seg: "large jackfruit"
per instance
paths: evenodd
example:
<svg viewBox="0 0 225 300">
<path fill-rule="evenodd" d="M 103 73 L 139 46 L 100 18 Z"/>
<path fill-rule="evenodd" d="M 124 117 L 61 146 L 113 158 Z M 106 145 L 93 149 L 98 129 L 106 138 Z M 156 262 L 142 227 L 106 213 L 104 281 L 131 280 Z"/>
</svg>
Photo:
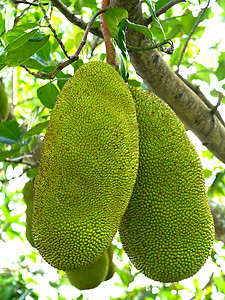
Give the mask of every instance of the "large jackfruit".
<svg viewBox="0 0 225 300">
<path fill-rule="evenodd" d="M 130 87 L 136 103 L 140 140 L 140 151 L 138 175 L 131 199 L 122 220 L 119 230 L 123 246 L 131 261 L 137 269 L 153 280 L 164 282 L 176 282 L 194 275 L 205 263 L 210 253 L 212 247 L 214 234 L 214 227 L 205 189 L 203 173 L 200 161 L 195 149 L 188 138 L 183 126 L 169 106 L 152 94 Z"/>
<path fill-rule="evenodd" d="M 138 164 L 138 128 L 134 100 L 126 84 L 117 72 L 108 63 L 98 62 L 89 62 L 81 67 L 75 74 L 64 86 L 58 97 L 52 112 L 50 122 L 41 149 L 41 157 L 34 185 L 34 206 L 32 226 L 32 233 L 35 246 L 46 261 L 54 267 L 66 271 L 84 268 L 94 263 L 104 252 L 108 247 L 118 229 L 119 224 L 128 204 L 136 179 Z"/>
<path fill-rule="evenodd" d="M 27 206 L 26 213 L 26 237 L 30 244 L 34 247 L 35 247 L 34 244 L 31 231 L 32 214 L 33 208 L 33 188 L 34 184 L 33 180 L 29 180 L 25 185 L 23 189 L 23 198 Z"/>
<path fill-rule="evenodd" d="M 5 88 L 1 78 L 0 79 L 0 122 L 6 120 L 8 116 L 10 108 L 8 100 L 8 96 L 5 90 Z"/>
</svg>

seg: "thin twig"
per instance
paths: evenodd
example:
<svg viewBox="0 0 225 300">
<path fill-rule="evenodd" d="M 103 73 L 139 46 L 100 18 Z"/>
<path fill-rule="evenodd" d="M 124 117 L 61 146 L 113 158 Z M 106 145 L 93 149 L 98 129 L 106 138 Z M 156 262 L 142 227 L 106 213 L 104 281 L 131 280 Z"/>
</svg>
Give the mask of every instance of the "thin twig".
<svg viewBox="0 0 225 300">
<path fill-rule="evenodd" d="M 78 56 L 80 53 L 84 45 L 86 44 L 87 36 L 90 30 L 93 23 L 97 16 L 98 16 L 102 13 L 104 13 L 109 9 L 107 8 L 103 8 L 105 9 L 101 9 L 95 13 L 89 22 L 86 28 L 85 32 L 78 48 L 76 52 L 71 58 L 76 57 L 74 58 L 78 58 Z"/>
<path fill-rule="evenodd" d="M 32 2 L 31 2 L 24 0 L 13 0 L 11 1 L 15 4 L 26 4 L 32 6 L 37 6 L 40 4 Z M 45 5 L 47 5 L 50 3 L 48 2 L 45 2 L 41 4 Z"/>
<path fill-rule="evenodd" d="M 51 0 L 52 4 L 66 17 L 69 21 L 75 25 L 76 25 L 82 29 L 86 30 L 87 25 L 83 20 L 78 18 L 70 11 L 68 9 L 60 0 Z M 103 37 L 101 30 L 98 28 L 91 28 L 90 31 L 93 34 L 100 37 L 100 38 L 104 38 Z"/>
<path fill-rule="evenodd" d="M 25 64 L 21 64 L 22 67 L 30 74 L 38 78 L 43 78 L 43 77 L 47 78 L 52 79 L 64 68 L 69 65 L 73 62 L 79 59 L 79 55 L 84 45 L 86 44 L 87 36 L 90 31 L 92 25 L 97 16 L 107 11 L 108 9 L 109 8 L 105 8 L 98 11 L 94 14 L 89 22 L 79 46 L 77 49 L 77 51 L 67 60 L 63 62 L 58 63 L 58 64 L 54 70 L 48 73 L 44 72 L 42 72 L 36 73 L 30 70 Z"/>
<path fill-rule="evenodd" d="M 165 22 L 179 18 L 181 18 L 193 13 L 195 11 L 189 11 L 185 13 L 184 13 L 181 15 L 176 15 L 172 17 L 165 18 L 163 21 Z"/>
<path fill-rule="evenodd" d="M 49 27 L 53 34 L 55 38 L 59 44 L 63 52 L 67 58 L 71 58 L 70 57 L 67 52 L 65 48 L 65 46 L 62 42 L 61 39 L 58 38 L 56 31 L 52 26 L 49 19 L 48 18 L 46 11 L 44 8 L 44 7 L 40 0 L 39 3 L 39 5 L 43 13 L 45 21 L 46 21 L 48 27 Z"/>
<path fill-rule="evenodd" d="M 191 32 L 188 37 L 182 50 L 181 55 L 178 62 L 177 69 L 176 73 L 179 73 L 179 68 L 181 64 L 183 57 L 189 42 L 197 27 L 201 21 L 204 14 L 206 10 L 207 10 L 210 3 L 210 0 L 208 0 L 207 3 L 207 5 L 202 9 L 200 14 Z"/>
<path fill-rule="evenodd" d="M 137 50 L 151 50 L 153 49 L 162 47 L 164 45 L 169 43 L 172 47 L 173 45 L 173 44 L 171 40 L 169 39 L 165 39 L 165 40 L 159 43 L 152 46 L 146 47 L 139 47 L 131 46 L 127 46 L 128 49 Z"/>
<path fill-rule="evenodd" d="M 156 14 L 157 17 L 164 13 L 169 9 L 175 5 L 182 2 L 186 2 L 186 0 L 171 0 L 171 1 L 157 11 Z M 147 20 L 147 25 L 151 23 L 153 21 L 153 17 L 151 15 Z"/>
<path fill-rule="evenodd" d="M 204 95 L 199 88 L 199 86 L 195 85 L 186 79 L 184 78 L 179 74 L 176 75 L 191 89 L 191 90 L 201 98 L 201 99 L 210 110 L 213 110 L 214 106 L 213 105 Z M 225 122 L 221 116 L 218 110 L 217 109 L 214 113 L 220 121 L 223 126 L 225 127 Z"/>
<path fill-rule="evenodd" d="M 14 22 L 13 27 L 15 27 L 18 23 L 22 17 L 23 17 L 26 12 L 27 11 L 31 8 L 29 7 L 28 7 L 24 9 L 19 16 L 16 16 Z"/>
<path fill-rule="evenodd" d="M 218 110 L 217 109 L 221 103 L 222 100 L 224 96 L 222 93 L 219 93 L 218 101 L 216 105 L 211 109 L 211 113 L 214 114 L 216 114 L 214 113 Z"/>
</svg>

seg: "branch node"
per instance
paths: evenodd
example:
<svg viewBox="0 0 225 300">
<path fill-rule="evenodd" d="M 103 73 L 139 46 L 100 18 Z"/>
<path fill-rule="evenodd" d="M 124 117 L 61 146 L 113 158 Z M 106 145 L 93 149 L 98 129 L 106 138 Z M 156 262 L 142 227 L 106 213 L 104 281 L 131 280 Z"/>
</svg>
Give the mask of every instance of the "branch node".
<svg viewBox="0 0 225 300">
<path fill-rule="evenodd" d="M 222 93 L 219 93 L 217 104 L 211 109 L 211 114 L 214 115 L 216 113 L 217 109 L 221 103 L 222 100 L 224 96 Z"/>
</svg>

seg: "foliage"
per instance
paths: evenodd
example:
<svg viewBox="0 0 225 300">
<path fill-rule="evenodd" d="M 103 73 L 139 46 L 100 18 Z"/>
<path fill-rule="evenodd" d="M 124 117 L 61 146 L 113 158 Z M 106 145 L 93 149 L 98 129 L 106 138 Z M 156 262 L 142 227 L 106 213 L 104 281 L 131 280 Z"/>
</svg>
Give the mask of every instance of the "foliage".
<svg viewBox="0 0 225 300">
<path fill-rule="evenodd" d="M 29 179 L 35 177 L 38 162 L 41 141 L 45 133 L 52 107 L 59 92 L 65 83 L 82 64 L 90 60 L 105 60 L 105 52 L 102 39 L 89 33 L 86 43 L 76 59 L 64 65 L 76 52 L 84 35 L 84 30 L 68 21 L 56 8 L 42 0 L 43 5 L 14 4 L 19 1 L 0 1 L 0 72 L 12 107 L 7 121 L 0 123 L 0 222 L 1 226 L 0 237 L 1 248 L 0 269 L 0 299 L 38 299 L 42 297 L 53 299 L 92 299 L 92 293 L 81 293 L 69 285 L 64 273 L 49 268 L 36 251 L 28 243 L 25 238 L 25 204 L 22 198 L 22 188 Z M 191 83 L 200 85 L 214 106 L 217 102 L 219 92 L 224 93 L 225 85 L 224 77 L 225 49 L 221 35 L 217 38 L 211 33 L 221 28 L 216 26 L 224 26 L 225 12 L 224 0 L 209 5 L 195 29 L 195 25 L 199 20 L 201 8 L 208 3 L 203 0 L 200 6 L 198 1 L 190 0 L 176 5 L 157 17 L 155 13 L 170 1 L 159 0 L 154 3 L 148 0 L 143 5 L 145 17 L 154 19 L 148 28 L 129 23 L 124 10 L 117 10 L 117 20 L 113 11 L 108 11 L 108 23 L 112 30 L 116 45 L 121 51 L 120 59 L 125 62 L 122 72 L 127 78 L 127 71 L 129 67 L 129 81 L 132 85 L 145 87 L 129 63 L 124 35 L 125 29 L 129 27 L 141 31 L 156 44 L 166 39 L 172 39 L 176 50 L 172 56 L 161 51 L 161 54 L 175 72 L 179 70 L 181 75 L 187 78 Z M 114 238 L 115 249 L 114 260 L 117 266 L 116 274 L 104 287 L 111 290 L 111 294 L 104 298 L 137 300 L 146 299 L 213 299 L 224 299 L 225 291 L 224 245 L 216 240 L 213 252 L 209 261 L 210 267 L 208 278 L 202 283 L 201 279 L 202 273 L 189 280 L 173 284 L 162 284 L 146 279 L 131 266 L 122 248 L 118 237 Z M 224 165 L 207 150 L 201 147 L 200 152 L 210 198 L 223 204 L 225 193 L 225 180 Z M 63 4 L 86 24 L 100 8 L 100 1 L 92 0 L 61 0 Z M 40 284 L 45 284 L 46 294 L 38 295 Z M 93 28 L 100 29 L 99 19 L 95 18 Z M 184 48 L 187 38 L 190 38 L 187 48 Z M 219 108 L 222 114 L 224 107 L 222 103 Z M 63 68 L 59 69 L 59 62 L 63 64 Z M 63 288 L 71 292 L 70 296 Z M 103 291 L 100 286 L 99 295 Z M 48 74 L 54 74 L 51 79 Z"/>
</svg>

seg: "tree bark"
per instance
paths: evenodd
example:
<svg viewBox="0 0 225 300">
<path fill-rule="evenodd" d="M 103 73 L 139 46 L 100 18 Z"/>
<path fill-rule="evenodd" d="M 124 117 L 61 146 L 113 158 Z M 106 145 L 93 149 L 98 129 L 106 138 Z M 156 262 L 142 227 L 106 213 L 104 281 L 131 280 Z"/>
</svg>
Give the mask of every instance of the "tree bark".
<svg viewBox="0 0 225 300">
<path fill-rule="evenodd" d="M 211 113 L 211 111 L 201 99 L 177 76 L 163 59 L 157 50 L 144 50 L 146 51 L 128 50 L 131 62 L 137 73 L 143 80 L 148 87 L 152 91 L 169 105 L 175 112 L 179 118 L 185 125 L 189 129 L 197 136 L 200 140 L 217 158 L 223 162 L 225 162 L 225 128 L 221 123 L 217 116 Z M 139 0 L 111 0 L 110 5 L 113 7 L 123 7 L 129 12 L 129 20 L 134 23 L 146 25 L 146 19 L 142 16 L 141 3 Z M 126 43 L 130 46 L 144 47 L 151 46 L 151 42 L 148 38 L 136 31 L 128 29 L 126 33 Z"/>
<path fill-rule="evenodd" d="M 212 201 L 209 201 L 209 202 L 213 217 L 215 226 L 215 239 L 219 241 L 222 241 L 225 245 L 225 206 L 222 204 L 217 203 Z"/>
</svg>

